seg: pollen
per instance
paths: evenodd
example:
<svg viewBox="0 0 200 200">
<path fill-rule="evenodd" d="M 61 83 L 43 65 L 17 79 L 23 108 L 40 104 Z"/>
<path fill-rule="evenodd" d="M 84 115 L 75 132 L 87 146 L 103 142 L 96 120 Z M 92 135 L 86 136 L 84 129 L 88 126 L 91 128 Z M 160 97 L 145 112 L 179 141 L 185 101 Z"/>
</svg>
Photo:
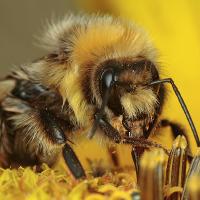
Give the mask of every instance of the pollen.
<svg viewBox="0 0 200 200">
<path fill-rule="evenodd" d="M 171 199 L 191 199 L 193 200 L 200 199 L 200 189 L 199 185 L 200 169 L 200 153 L 199 149 L 190 164 L 186 163 L 185 159 L 187 155 L 187 143 L 184 136 L 178 136 L 173 143 L 171 151 L 167 157 L 166 153 L 161 149 L 155 148 L 151 148 L 150 151 L 146 151 L 141 158 L 141 164 L 140 173 L 137 181 L 134 166 L 108 170 L 104 174 L 99 177 L 94 177 L 91 170 L 86 170 L 87 178 L 79 180 L 72 179 L 65 170 L 65 164 L 61 161 L 53 170 L 43 163 L 40 173 L 36 172 L 36 168 L 24 168 L 20 167 L 17 169 L 0 169 L 0 199 L 13 200 L 33 200 L 40 199 L 44 200 L 59 199 L 79 200 L 77 199 L 96 200 L 104 200 L 102 199 L 114 200 L 118 199 L 127 200 L 147 199 L 150 200 Z M 189 168 L 187 175 L 185 169 Z"/>
</svg>

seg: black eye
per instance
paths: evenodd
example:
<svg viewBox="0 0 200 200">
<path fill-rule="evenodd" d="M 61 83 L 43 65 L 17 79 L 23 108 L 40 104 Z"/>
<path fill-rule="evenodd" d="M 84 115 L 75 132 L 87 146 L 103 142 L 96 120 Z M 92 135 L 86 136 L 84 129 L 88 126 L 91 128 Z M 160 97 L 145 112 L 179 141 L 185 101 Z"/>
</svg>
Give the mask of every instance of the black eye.
<svg viewBox="0 0 200 200">
<path fill-rule="evenodd" d="M 107 91 L 105 90 L 112 87 L 115 82 L 116 84 L 116 82 L 118 78 L 117 73 L 113 68 L 110 68 L 106 70 L 102 73 L 100 81 L 101 83 L 101 91 L 103 95 L 104 91 Z"/>
<path fill-rule="evenodd" d="M 116 116 L 118 116 L 122 114 L 122 109 L 119 96 L 119 92 L 116 89 L 116 83 L 118 79 L 118 75 L 119 73 L 116 68 L 109 68 L 104 70 L 100 78 L 100 91 L 102 99 L 102 103 L 101 107 L 105 107 L 107 105 L 112 111 Z"/>
<path fill-rule="evenodd" d="M 110 87 L 110 86 L 114 80 L 114 73 L 112 69 L 108 69 L 110 70 L 106 70 L 102 75 L 102 80 L 101 78 L 102 82 L 102 86 L 107 88 Z"/>
</svg>

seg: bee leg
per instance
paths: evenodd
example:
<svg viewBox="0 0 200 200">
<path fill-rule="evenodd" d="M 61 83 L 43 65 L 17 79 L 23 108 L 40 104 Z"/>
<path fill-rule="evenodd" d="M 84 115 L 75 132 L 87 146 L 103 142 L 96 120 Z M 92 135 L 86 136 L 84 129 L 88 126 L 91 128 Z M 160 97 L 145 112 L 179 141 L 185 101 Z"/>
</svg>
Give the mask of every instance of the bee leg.
<svg viewBox="0 0 200 200">
<path fill-rule="evenodd" d="M 73 176 L 77 179 L 81 178 L 86 177 L 85 172 L 78 158 L 73 150 L 70 146 L 70 145 L 66 143 L 63 148 L 63 157 L 69 169 Z"/>
<path fill-rule="evenodd" d="M 191 151 L 191 148 L 189 144 L 189 139 L 184 128 L 179 124 L 174 122 L 172 122 L 166 119 L 163 119 L 162 121 L 161 119 L 160 126 L 163 127 L 169 126 L 171 129 L 174 140 L 178 135 L 182 135 L 186 138 L 188 146 L 188 161 L 191 162 L 193 158 Z"/>
<path fill-rule="evenodd" d="M 108 152 L 112 161 L 112 162 L 115 167 L 119 167 L 119 157 L 118 156 L 116 147 L 112 145 L 113 146 L 108 147 Z"/>
<path fill-rule="evenodd" d="M 174 138 L 175 138 L 179 135 L 184 135 L 186 138 L 188 142 L 188 140 L 187 135 L 185 131 L 181 126 L 180 124 L 173 122 L 170 121 L 166 119 L 162 119 L 164 120 L 161 120 L 160 125 L 162 127 L 170 126 L 168 127 L 170 127 Z"/>
<path fill-rule="evenodd" d="M 106 136 L 116 143 L 120 143 L 121 139 L 121 137 L 117 129 L 116 129 L 105 119 L 101 118 L 99 121 L 99 128 L 104 132 Z"/>
<path fill-rule="evenodd" d="M 38 113 L 40 113 L 40 117 L 46 132 L 48 135 L 48 136 L 52 141 L 53 142 L 57 144 L 64 144 L 67 140 L 66 136 L 65 136 L 64 132 L 60 126 L 58 124 L 57 120 L 53 114 L 52 114 L 47 110 L 42 110 Z"/>
<path fill-rule="evenodd" d="M 144 149 L 140 147 L 133 147 L 132 151 L 131 152 L 132 159 L 134 163 L 136 172 L 137 180 L 140 180 L 138 179 L 139 175 L 140 163 L 140 159 L 143 153 L 144 153 Z"/>
<path fill-rule="evenodd" d="M 104 119 L 100 119 L 99 121 L 99 125 L 100 129 L 104 132 L 106 136 L 115 142 L 118 143 L 121 141 L 121 137 L 119 133 L 108 121 Z M 117 154 L 116 149 L 113 145 L 112 147 L 109 147 L 108 150 L 110 156 L 113 163 L 115 167 L 118 167 L 119 165 L 119 159 Z"/>
<path fill-rule="evenodd" d="M 47 131 L 51 137 L 53 141 L 57 143 L 58 144 L 65 144 L 63 148 L 63 157 L 68 168 L 73 176 L 74 177 L 77 179 L 84 177 L 85 177 L 85 173 L 83 168 L 78 158 L 73 150 L 70 146 L 70 145 L 66 143 L 67 139 L 64 133 L 64 132 L 59 126 L 56 121 L 55 117 L 47 111 L 43 111 L 42 114 L 42 119 L 46 120 L 45 121 L 46 126 L 45 126 Z"/>
</svg>

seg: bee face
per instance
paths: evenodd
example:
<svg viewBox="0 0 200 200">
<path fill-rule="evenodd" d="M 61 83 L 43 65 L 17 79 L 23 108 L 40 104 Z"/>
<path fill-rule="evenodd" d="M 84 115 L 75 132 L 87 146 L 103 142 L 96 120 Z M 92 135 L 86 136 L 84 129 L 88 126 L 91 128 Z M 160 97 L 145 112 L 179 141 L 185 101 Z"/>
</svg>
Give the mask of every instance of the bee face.
<svg viewBox="0 0 200 200">
<path fill-rule="evenodd" d="M 155 80 L 159 80 L 159 74 L 155 66 L 151 61 L 139 58 L 140 59 L 128 58 L 124 58 L 122 59 L 116 59 L 105 61 L 101 66 L 101 73 L 97 72 L 99 77 L 99 85 L 101 97 L 102 98 L 104 97 L 107 86 L 107 79 L 109 79 L 109 75 L 112 73 L 114 74 L 114 78 L 115 84 L 113 84 L 108 101 L 108 108 L 116 115 L 122 115 L 125 122 L 127 128 L 135 135 L 143 136 L 144 130 L 148 131 L 149 128 L 155 117 L 157 110 L 159 106 L 159 86 L 150 87 L 146 85 Z"/>
</svg>

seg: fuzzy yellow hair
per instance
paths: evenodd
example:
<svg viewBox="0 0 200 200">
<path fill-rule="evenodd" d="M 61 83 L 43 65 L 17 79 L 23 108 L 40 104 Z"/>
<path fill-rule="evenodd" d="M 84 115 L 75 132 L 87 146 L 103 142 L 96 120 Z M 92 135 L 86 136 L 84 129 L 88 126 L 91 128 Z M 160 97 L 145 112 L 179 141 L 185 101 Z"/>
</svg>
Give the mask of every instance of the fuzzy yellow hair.
<svg viewBox="0 0 200 200">
<path fill-rule="evenodd" d="M 86 73 L 90 72 L 94 76 L 95 69 L 104 61 L 110 59 L 114 59 L 130 57 L 134 60 L 134 58 L 141 57 L 153 61 L 156 59 L 156 52 L 144 31 L 134 24 L 118 18 L 117 19 L 110 16 L 100 16 L 96 15 L 88 16 L 78 16 L 68 15 L 63 20 L 56 24 L 52 23 L 49 27 L 49 29 L 44 35 L 43 43 L 47 49 L 56 52 L 62 51 L 66 53 L 68 62 L 64 64 L 66 67 L 53 76 L 51 72 L 56 70 L 54 69 L 48 68 L 49 71 L 45 72 L 47 82 L 53 82 L 60 79 L 58 85 L 56 85 L 64 101 L 67 100 L 72 108 L 78 121 L 82 125 L 90 125 L 93 111 L 93 107 L 88 104 L 81 89 L 82 80 Z M 92 95 L 96 96 L 95 91 Z M 93 84 L 91 87 L 95 87 Z"/>
</svg>

